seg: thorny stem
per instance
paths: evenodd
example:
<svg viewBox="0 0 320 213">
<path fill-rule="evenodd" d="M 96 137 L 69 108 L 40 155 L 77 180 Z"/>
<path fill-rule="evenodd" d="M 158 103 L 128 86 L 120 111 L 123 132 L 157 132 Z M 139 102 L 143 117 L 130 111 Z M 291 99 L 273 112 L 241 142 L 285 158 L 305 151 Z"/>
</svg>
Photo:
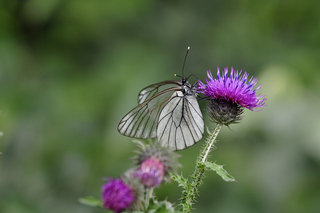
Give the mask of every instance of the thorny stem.
<svg viewBox="0 0 320 213">
<path fill-rule="evenodd" d="M 217 125 L 212 133 L 209 133 L 209 136 L 208 136 L 203 149 L 201 151 L 198 157 L 196 164 L 195 169 L 191 177 L 191 183 L 188 184 L 188 187 L 183 190 L 182 198 L 181 201 L 182 211 L 183 213 L 187 213 L 191 211 L 192 209 L 192 205 L 195 201 L 197 197 L 198 193 L 198 188 L 202 182 L 203 177 L 205 170 L 204 162 L 205 163 L 206 162 L 217 136 L 222 128 L 222 124 L 217 124 Z"/>
</svg>

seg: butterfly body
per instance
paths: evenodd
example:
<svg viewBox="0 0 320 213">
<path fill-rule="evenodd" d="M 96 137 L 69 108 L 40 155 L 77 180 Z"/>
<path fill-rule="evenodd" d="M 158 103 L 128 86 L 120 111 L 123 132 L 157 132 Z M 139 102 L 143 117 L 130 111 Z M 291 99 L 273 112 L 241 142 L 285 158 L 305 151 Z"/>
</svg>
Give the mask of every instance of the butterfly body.
<svg viewBox="0 0 320 213">
<path fill-rule="evenodd" d="M 184 95 L 193 95 L 197 96 L 196 87 L 195 87 L 192 85 L 187 81 L 184 83 L 182 80 L 182 84 L 181 88 Z"/>
</svg>

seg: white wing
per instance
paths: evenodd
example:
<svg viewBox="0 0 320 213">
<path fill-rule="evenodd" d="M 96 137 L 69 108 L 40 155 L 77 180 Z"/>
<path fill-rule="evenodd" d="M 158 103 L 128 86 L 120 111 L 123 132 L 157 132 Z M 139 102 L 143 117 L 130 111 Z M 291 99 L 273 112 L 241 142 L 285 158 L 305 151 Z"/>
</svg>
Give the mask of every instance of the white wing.
<svg viewBox="0 0 320 213">
<path fill-rule="evenodd" d="M 159 142 L 164 146 L 169 148 L 173 150 L 180 150 L 184 149 L 193 145 L 201 139 L 203 135 L 204 131 L 204 123 L 202 115 L 197 101 L 195 95 L 185 95 L 180 91 L 176 91 L 162 110 L 159 116 L 159 119 L 157 131 L 157 137 Z"/>
<path fill-rule="evenodd" d="M 158 119 L 161 111 L 164 106 L 169 100 L 171 97 L 173 92 L 180 88 L 172 87 L 174 88 L 169 88 L 157 93 L 150 98 L 141 103 L 134 108 L 123 117 L 120 122 L 118 126 L 118 131 L 123 135 L 136 138 L 144 138 L 142 139 L 152 138 L 156 137 L 156 131 L 158 124 Z"/>
<path fill-rule="evenodd" d="M 171 85 L 179 86 L 183 85 L 179 81 L 167 80 L 168 81 L 164 81 L 150 85 L 144 88 L 139 92 L 138 97 L 138 104 L 140 104 L 152 97 L 156 95 L 158 92 L 166 89 L 173 86 Z"/>
</svg>

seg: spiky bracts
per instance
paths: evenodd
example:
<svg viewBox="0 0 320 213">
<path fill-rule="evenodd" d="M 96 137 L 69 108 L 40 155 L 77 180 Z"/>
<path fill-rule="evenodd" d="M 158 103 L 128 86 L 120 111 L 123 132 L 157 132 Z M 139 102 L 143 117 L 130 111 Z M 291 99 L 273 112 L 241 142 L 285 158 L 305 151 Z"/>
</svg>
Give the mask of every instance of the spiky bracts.
<svg viewBox="0 0 320 213">
<path fill-rule="evenodd" d="M 140 179 L 141 183 L 147 187 L 155 187 L 159 186 L 164 179 L 169 177 L 169 172 L 174 172 L 179 165 L 177 162 L 178 155 L 157 144 L 140 144 L 137 154 L 134 159 L 138 168 L 135 174 L 136 178 Z"/>
</svg>

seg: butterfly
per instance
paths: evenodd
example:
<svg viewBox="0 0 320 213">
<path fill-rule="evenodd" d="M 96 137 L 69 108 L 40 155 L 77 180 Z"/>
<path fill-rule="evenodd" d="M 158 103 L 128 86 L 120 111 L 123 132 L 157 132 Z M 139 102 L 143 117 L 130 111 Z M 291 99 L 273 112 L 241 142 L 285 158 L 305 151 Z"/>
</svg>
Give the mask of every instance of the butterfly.
<svg viewBox="0 0 320 213">
<path fill-rule="evenodd" d="M 202 138 L 204 131 L 204 123 L 201 111 L 198 104 L 196 86 L 189 83 L 187 78 L 181 76 L 181 81 L 169 80 L 149 85 L 141 90 L 138 95 L 138 105 L 126 114 L 121 120 L 118 126 L 118 131 L 123 135 L 135 138 L 149 139 L 157 137 L 158 141 L 161 145 L 170 149 L 171 150 L 181 150 L 193 145 Z"/>
</svg>

